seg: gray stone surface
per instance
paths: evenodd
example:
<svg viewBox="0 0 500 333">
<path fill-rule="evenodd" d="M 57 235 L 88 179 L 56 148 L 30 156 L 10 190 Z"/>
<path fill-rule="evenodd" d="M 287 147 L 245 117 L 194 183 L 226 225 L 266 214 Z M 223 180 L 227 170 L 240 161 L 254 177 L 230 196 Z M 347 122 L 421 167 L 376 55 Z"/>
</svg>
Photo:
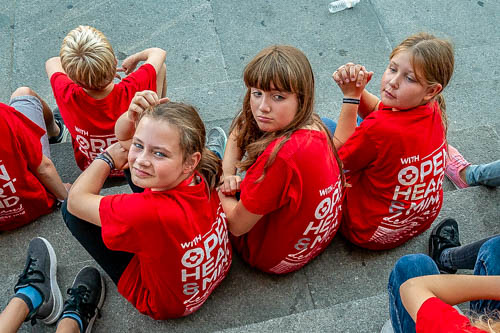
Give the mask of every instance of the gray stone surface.
<svg viewBox="0 0 500 333">
<path fill-rule="evenodd" d="M 312 333 L 317 332 L 347 333 L 370 332 L 380 332 L 380 330 L 388 318 L 388 297 L 384 294 L 365 298 L 361 300 L 356 300 L 321 309 L 306 311 L 302 313 L 295 314 L 241 327 L 224 330 L 220 333 L 235 333 L 286 332 L 308 332 Z"/>
<path fill-rule="evenodd" d="M 90 24 L 103 31 L 109 38 L 120 61 L 128 55 L 148 47 L 157 46 L 167 49 L 168 95 L 171 99 L 191 103 L 197 107 L 207 127 L 221 126 L 227 130 L 239 108 L 245 92 L 242 76 L 243 67 L 260 49 L 271 44 L 287 43 L 302 49 L 308 57 L 315 73 L 317 111 L 322 115 L 337 119 L 341 104 L 341 91 L 332 83 L 331 74 L 340 65 L 348 61 L 360 62 L 376 73 L 367 88 L 378 95 L 380 80 L 392 48 L 406 36 L 419 31 L 428 31 L 451 39 L 455 46 L 455 74 L 445 93 L 448 106 L 449 128 L 448 139 L 470 162 L 479 163 L 500 159 L 499 74 L 500 2 L 493 0 L 442 0 L 362 0 L 354 9 L 331 14 L 327 11 L 328 1 L 228 1 L 218 0 L 154 1 L 22 0 L 5 0 L 0 3 L 0 101 L 7 102 L 12 91 L 19 85 L 30 85 L 54 107 L 55 103 L 44 67 L 45 59 L 57 55 L 64 35 L 79 24 Z M 280 277 L 263 274 L 250 268 L 236 256 L 229 275 L 198 312 L 186 318 L 158 322 L 140 314 L 118 294 L 115 285 L 106 277 L 108 290 L 102 318 L 97 321 L 95 332 L 207 332 L 227 329 L 231 332 L 286 331 L 378 332 L 387 318 L 386 281 L 392 265 L 401 255 L 427 251 L 428 232 L 391 251 L 371 252 L 355 247 L 338 236 L 324 252 L 299 272 Z M 31 238 L 40 235 L 51 241 L 57 253 L 59 264 L 58 278 L 63 293 L 82 266 L 95 263 L 66 229 L 59 212 L 54 212 L 16 231 L 0 234 L 0 309 L 4 308 L 12 295 L 12 288 L 24 264 L 26 247 Z M 449 181 L 445 181 L 445 200 L 439 218 L 454 217 L 459 221 L 462 242 L 466 243 L 500 232 L 500 191 L 479 187 L 456 191 Z M 73 182 L 80 173 L 74 161 L 71 144 L 51 146 L 54 161 L 64 181 Z M 130 192 L 126 184 L 122 182 L 107 182 L 104 194 Z M 56 328 L 39 326 L 40 332 L 54 332 Z M 31 329 L 26 323 L 20 331 L 28 333 Z"/>
</svg>

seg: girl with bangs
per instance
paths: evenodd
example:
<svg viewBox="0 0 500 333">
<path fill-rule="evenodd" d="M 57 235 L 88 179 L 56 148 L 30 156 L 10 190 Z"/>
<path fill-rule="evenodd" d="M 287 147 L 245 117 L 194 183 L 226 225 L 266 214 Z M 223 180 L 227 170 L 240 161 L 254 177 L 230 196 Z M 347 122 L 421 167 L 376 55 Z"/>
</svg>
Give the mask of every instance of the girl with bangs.
<svg viewBox="0 0 500 333">
<path fill-rule="evenodd" d="M 330 134 L 314 110 L 314 76 L 309 62 L 304 54 L 294 47 L 278 45 L 264 48 L 244 69 L 244 80 L 247 90 L 241 110 L 233 122 L 223 160 L 223 174 L 219 194 L 227 219 L 234 247 L 249 264 L 263 271 L 278 274 L 287 273 L 299 269 L 324 250 L 338 230 L 341 213 L 340 205 L 342 181 L 340 164 Z M 237 175 L 237 171 L 246 173 L 243 180 Z"/>
</svg>

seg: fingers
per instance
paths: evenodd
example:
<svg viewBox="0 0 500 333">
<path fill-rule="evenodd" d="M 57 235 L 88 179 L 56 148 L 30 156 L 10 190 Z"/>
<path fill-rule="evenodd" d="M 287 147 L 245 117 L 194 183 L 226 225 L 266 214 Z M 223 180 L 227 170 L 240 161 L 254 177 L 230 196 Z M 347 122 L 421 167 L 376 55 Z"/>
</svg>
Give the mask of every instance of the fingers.
<svg viewBox="0 0 500 333">
<path fill-rule="evenodd" d="M 374 72 L 368 72 L 364 66 L 357 64 L 351 63 L 347 63 L 339 67 L 332 75 L 333 80 L 340 86 L 351 82 L 355 82 L 357 87 L 360 87 L 366 79 L 366 84 L 371 78 Z"/>
<path fill-rule="evenodd" d="M 116 71 L 119 72 L 125 72 L 126 71 L 125 68 L 121 67 L 117 67 Z"/>
<path fill-rule="evenodd" d="M 219 188 L 221 192 L 225 195 L 235 195 L 238 191 L 239 193 L 240 189 L 241 177 L 237 176 L 229 176 L 224 178 L 224 182 L 223 183 Z"/>
<path fill-rule="evenodd" d="M 161 98 L 159 101 L 159 104 L 163 104 L 171 101 L 170 100 L 168 97 L 163 97 L 165 98 Z"/>
</svg>

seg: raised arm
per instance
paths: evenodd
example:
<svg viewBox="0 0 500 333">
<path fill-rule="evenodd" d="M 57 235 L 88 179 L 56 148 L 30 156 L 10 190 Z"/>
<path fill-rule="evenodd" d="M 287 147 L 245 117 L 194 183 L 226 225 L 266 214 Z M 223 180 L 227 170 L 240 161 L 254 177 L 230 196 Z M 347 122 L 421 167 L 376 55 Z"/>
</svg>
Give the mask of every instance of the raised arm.
<svg viewBox="0 0 500 333">
<path fill-rule="evenodd" d="M 160 48 L 149 48 L 129 56 L 122 62 L 122 66 L 116 70 L 123 72 L 127 75 L 133 72 L 139 62 L 144 61 L 144 62 L 152 65 L 155 69 L 157 76 L 156 84 L 157 83 L 157 95 L 161 97 L 166 97 L 167 84 L 166 81 L 166 67 L 165 63 L 166 57 L 166 51 Z"/>
<path fill-rule="evenodd" d="M 51 193 L 55 195 L 57 199 L 62 200 L 66 199 L 68 195 L 68 190 L 71 185 L 69 184 L 64 184 L 61 179 L 53 163 L 49 158 L 42 154 L 42 160 L 39 166 L 35 171 L 36 176 L 40 181 Z"/>
<path fill-rule="evenodd" d="M 154 91 L 145 90 L 143 91 L 137 92 L 132 100 L 128 110 L 121 115 L 115 124 L 115 135 L 123 148 L 129 150 L 136 127 L 136 123 L 140 116 L 147 108 L 169 101 L 168 97 L 160 99 Z"/>
<path fill-rule="evenodd" d="M 340 67 L 333 73 L 332 77 L 344 94 L 344 98 L 335 133 L 334 134 L 334 144 L 337 149 L 341 147 L 354 132 L 356 127 L 356 122 L 359 108 L 361 104 L 361 98 L 365 89 L 366 84 L 369 82 L 374 72 L 367 72 L 364 66 L 348 63 Z M 364 97 L 369 99 L 365 101 L 362 106 L 365 108 L 374 102 L 370 99 L 370 94 Z"/>
<path fill-rule="evenodd" d="M 422 276 L 410 279 L 401 285 L 400 290 L 401 298 L 404 306 L 415 322 L 416 320 L 418 311 L 424 302 L 428 299 L 433 297 L 437 297 L 449 305 L 454 305 L 468 301 L 481 299 L 492 300 L 500 300 L 500 276 L 455 275 L 443 274 L 445 275 L 434 275 Z"/>
<path fill-rule="evenodd" d="M 226 144 L 226 148 L 224 154 L 222 162 L 223 175 L 222 176 L 223 183 L 220 187 L 220 190 L 226 195 L 234 195 L 238 192 L 240 188 L 241 178 L 236 175 L 237 168 L 236 167 L 236 163 L 241 160 L 242 156 L 241 151 L 237 144 L 237 129 L 235 128 L 230 134 Z"/>
<path fill-rule="evenodd" d="M 61 63 L 60 57 L 53 57 L 47 60 L 45 65 L 48 78 L 50 79 L 54 73 L 59 72 L 65 73 Z"/>
</svg>

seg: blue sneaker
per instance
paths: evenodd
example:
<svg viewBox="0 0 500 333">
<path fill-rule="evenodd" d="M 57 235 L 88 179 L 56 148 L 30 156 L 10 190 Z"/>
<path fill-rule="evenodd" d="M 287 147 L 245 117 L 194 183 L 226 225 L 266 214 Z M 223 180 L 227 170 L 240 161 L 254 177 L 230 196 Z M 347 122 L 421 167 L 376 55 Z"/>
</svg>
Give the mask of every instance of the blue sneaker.
<svg viewBox="0 0 500 333">
<path fill-rule="evenodd" d="M 224 131 L 221 127 L 214 127 L 208 132 L 207 139 L 207 145 L 206 143 L 207 148 L 213 152 L 221 159 L 223 157 L 227 141 L 227 137 Z"/>
<path fill-rule="evenodd" d="M 65 125 L 61 115 L 58 108 L 56 108 L 53 113 L 54 117 L 54 120 L 57 126 L 59 127 L 60 131 L 58 135 L 54 137 L 50 137 L 49 140 L 49 144 L 53 144 L 60 143 L 69 142 L 71 141 L 71 137 L 69 131 Z"/>
</svg>

